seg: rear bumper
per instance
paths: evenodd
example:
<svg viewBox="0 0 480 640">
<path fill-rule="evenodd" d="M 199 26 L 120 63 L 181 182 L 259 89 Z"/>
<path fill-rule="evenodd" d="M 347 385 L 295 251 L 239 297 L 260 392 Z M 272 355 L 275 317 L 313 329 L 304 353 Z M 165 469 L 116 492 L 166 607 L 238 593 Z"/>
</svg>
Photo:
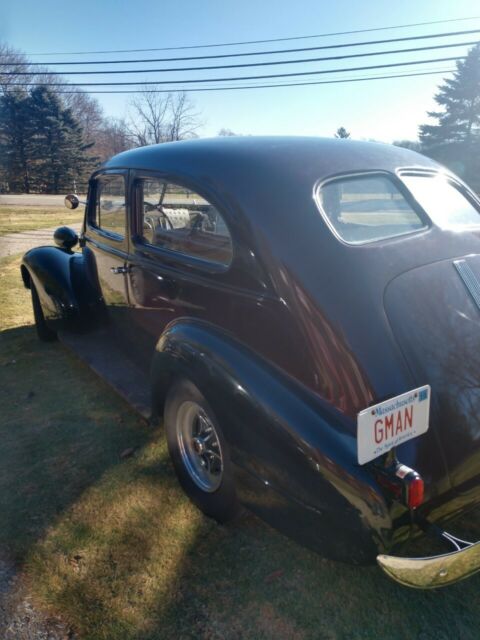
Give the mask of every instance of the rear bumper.
<svg viewBox="0 0 480 640">
<path fill-rule="evenodd" d="M 377 555 L 377 561 L 379 565 L 391 578 L 405 586 L 423 589 L 436 588 L 449 585 L 469 577 L 480 570 L 480 541 L 473 544 L 468 543 L 466 547 L 447 554 L 422 558 L 406 558 L 387 555 Z"/>
</svg>

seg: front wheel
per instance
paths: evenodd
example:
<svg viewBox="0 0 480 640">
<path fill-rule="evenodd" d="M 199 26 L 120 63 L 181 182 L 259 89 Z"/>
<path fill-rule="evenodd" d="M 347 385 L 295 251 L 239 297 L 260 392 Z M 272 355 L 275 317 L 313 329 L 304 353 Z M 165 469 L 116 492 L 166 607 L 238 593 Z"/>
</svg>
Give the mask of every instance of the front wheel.
<svg viewBox="0 0 480 640">
<path fill-rule="evenodd" d="M 231 460 L 227 443 L 213 411 L 199 389 L 189 380 L 183 379 L 176 382 L 168 392 L 165 407 L 165 427 L 168 446 L 175 470 L 181 485 L 194 504 L 207 515 L 221 522 L 226 522 L 234 518 L 241 510 L 236 494 Z"/>
<path fill-rule="evenodd" d="M 42 341 L 47 342 L 51 342 L 57 339 L 57 335 L 56 332 L 49 328 L 46 322 L 36 287 L 33 282 L 30 283 L 32 303 L 35 325 L 38 337 Z"/>
</svg>

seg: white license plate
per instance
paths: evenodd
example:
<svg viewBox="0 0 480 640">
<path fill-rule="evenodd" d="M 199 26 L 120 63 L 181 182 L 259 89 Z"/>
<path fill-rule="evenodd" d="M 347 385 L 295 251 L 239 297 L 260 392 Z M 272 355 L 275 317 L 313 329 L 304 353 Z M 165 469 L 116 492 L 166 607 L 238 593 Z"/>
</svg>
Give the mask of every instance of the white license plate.
<svg viewBox="0 0 480 640">
<path fill-rule="evenodd" d="M 429 384 L 421 387 L 372 406 L 360 412 L 357 417 L 357 443 L 358 463 L 363 464 L 387 452 L 394 447 L 426 432 L 429 426 L 429 415 L 431 390 Z"/>
</svg>

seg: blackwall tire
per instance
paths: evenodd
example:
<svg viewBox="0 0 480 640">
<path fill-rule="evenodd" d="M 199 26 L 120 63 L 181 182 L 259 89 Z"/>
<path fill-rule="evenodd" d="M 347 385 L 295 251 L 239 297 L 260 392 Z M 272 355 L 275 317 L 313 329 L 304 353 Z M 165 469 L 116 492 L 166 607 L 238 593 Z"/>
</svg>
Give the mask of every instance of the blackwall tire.
<svg viewBox="0 0 480 640">
<path fill-rule="evenodd" d="M 232 466 L 228 445 L 213 411 L 203 395 L 194 383 L 186 379 L 180 379 L 174 383 L 168 392 L 165 405 L 164 422 L 169 452 L 180 484 L 193 503 L 205 514 L 223 524 L 237 517 L 241 509 L 236 493 Z"/>
<path fill-rule="evenodd" d="M 35 323 L 35 325 L 38 337 L 42 342 L 51 342 L 57 340 L 57 333 L 48 327 L 43 312 L 37 291 L 32 281 L 30 285 L 31 289 L 32 304 Z"/>
</svg>

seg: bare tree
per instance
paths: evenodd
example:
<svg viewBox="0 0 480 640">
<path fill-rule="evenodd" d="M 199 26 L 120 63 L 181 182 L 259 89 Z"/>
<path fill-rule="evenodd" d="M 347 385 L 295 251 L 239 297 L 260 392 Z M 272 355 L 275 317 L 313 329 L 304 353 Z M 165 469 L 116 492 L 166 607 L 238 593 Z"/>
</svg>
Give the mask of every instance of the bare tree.
<svg viewBox="0 0 480 640">
<path fill-rule="evenodd" d="M 196 137 L 196 131 L 201 125 L 199 114 L 195 111 L 194 106 L 186 93 L 175 93 L 161 94 L 152 89 L 145 89 L 131 103 L 131 111 L 129 122 L 130 135 L 135 146 L 141 146 Z"/>
<path fill-rule="evenodd" d="M 170 121 L 167 126 L 165 139 L 168 141 L 176 141 L 189 138 L 197 137 L 196 131 L 200 128 L 201 124 L 200 119 L 200 114 L 196 111 L 193 103 L 186 92 L 169 94 L 170 106 L 169 111 Z"/>
<path fill-rule="evenodd" d="M 31 71 L 27 63 L 27 59 L 25 55 L 10 47 L 0 42 L 0 92 L 5 93 L 6 91 L 16 87 L 21 91 L 26 91 L 21 85 L 32 81 L 35 74 L 23 76 L 18 74 Z"/>
<path fill-rule="evenodd" d="M 86 144 L 93 144 L 94 148 L 97 142 L 104 123 L 103 109 L 96 98 L 81 90 L 74 90 L 76 91 L 63 95 L 63 101 L 64 105 L 71 110 L 73 116 L 81 126 L 83 131 L 83 139 Z"/>
<path fill-rule="evenodd" d="M 220 137 L 233 137 L 238 135 L 230 129 L 226 128 L 221 128 L 218 133 L 217 135 Z"/>
<path fill-rule="evenodd" d="M 101 161 L 104 161 L 110 157 L 126 150 L 132 147 L 132 142 L 127 124 L 124 119 L 108 118 L 103 120 L 95 148 L 95 150 Z"/>
</svg>

